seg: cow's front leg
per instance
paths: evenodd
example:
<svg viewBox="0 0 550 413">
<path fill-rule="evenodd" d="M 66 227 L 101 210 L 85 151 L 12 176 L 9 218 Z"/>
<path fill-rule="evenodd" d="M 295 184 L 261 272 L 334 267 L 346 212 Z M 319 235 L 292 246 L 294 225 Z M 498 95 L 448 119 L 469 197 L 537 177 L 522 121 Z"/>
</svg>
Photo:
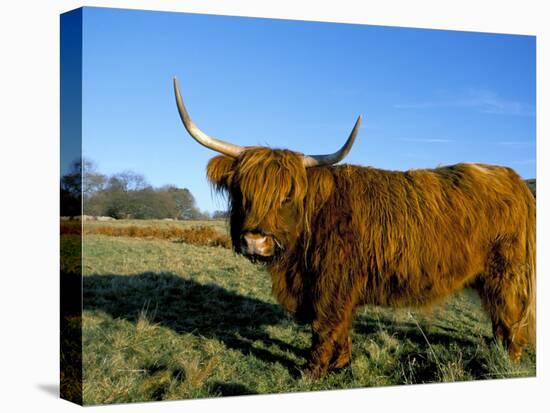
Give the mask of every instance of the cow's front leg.
<svg viewBox="0 0 550 413">
<path fill-rule="evenodd" d="M 313 335 L 311 353 L 307 373 L 311 378 L 316 379 L 324 376 L 327 372 L 344 367 L 349 364 L 351 357 L 351 339 L 349 335 L 351 324 L 353 311 L 351 309 L 341 316 L 331 320 L 323 319 L 314 320 L 312 324 Z"/>
<path fill-rule="evenodd" d="M 350 364 L 351 360 L 352 344 L 351 338 L 349 332 L 347 332 L 342 340 L 336 343 L 334 352 L 332 360 L 329 366 L 329 370 L 335 370 L 343 368 Z"/>
</svg>

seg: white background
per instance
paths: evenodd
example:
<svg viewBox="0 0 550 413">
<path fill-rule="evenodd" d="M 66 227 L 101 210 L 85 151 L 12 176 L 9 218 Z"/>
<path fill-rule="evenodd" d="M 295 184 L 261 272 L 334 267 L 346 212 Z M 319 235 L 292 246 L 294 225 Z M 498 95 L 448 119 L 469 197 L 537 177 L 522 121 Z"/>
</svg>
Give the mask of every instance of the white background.
<svg viewBox="0 0 550 413">
<path fill-rule="evenodd" d="M 538 318 L 537 378 L 449 384 L 427 385 L 266 396 L 248 396 L 217 399 L 137 404 L 88 408 L 87 412 L 102 409 L 120 412 L 163 411 L 263 411 L 300 410 L 341 411 L 348 408 L 359 411 L 456 412 L 492 411 L 525 413 L 548 410 L 550 387 L 547 352 L 549 283 L 545 281 L 549 261 L 543 252 L 548 250 L 547 188 L 548 168 L 543 164 L 548 153 L 548 76 L 550 76 L 548 14 L 544 8 L 545 1 L 468 0 L 456 1 L 388 1 L 374 5 L 364 1 L 223 1 L 86 1 L 5 1 L 0 8 L 0 181 L 3 187 L 0 193 L 0 322 L 0 410 L 7 412 L 23 411 L 58 412 L 73 411 L 81 408 L 58 399 L 59 349 L 58 207 L 59 159 L 59 14 L 83 5 L 313 20 L 537 35 L 537 106 Z"/>
</svg>

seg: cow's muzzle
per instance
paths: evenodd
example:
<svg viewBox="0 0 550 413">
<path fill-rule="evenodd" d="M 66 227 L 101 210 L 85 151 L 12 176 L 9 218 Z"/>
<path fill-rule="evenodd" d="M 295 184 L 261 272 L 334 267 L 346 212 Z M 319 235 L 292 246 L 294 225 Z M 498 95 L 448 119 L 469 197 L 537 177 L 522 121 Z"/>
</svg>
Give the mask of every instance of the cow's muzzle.
<svg viewBox="0 0 550 413">
<path fill-rule="evenodd" d="M 257 260 L 268 260 L 276 255 L 278 243 L 272 235 L 266 234 L 259 232 L 246 232 L 241 237 L 241 250 L 242 254 L 254 261 Z"/>
</svg>

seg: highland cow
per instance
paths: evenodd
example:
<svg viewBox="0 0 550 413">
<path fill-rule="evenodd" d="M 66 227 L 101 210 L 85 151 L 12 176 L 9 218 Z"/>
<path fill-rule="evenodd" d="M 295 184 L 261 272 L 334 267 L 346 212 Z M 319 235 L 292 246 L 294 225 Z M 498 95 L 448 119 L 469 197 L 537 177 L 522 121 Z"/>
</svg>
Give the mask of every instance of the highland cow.
<svg viewBox="0 0 550 413">
<path fill-rule="evenodd" d="M 228 193 L 230 208 L 230 232 L 234 250 L 252 260 L 265 262 L 271 275 L 273 293 L 280 304 L 300 321 L 311 324 L 313 335 L 307 373 L 316 378 L 350 363 L 352 345 L 350 331 L 354 310 L 360 305 L 378 305 L 394 307 L 425 307 L 467 286 L 475 287 L 492 322 L 494 336 L 503 341 L 512 359 L 519 360 L 524 346 L 535 338 L 535 200 L 528 187 L 512 169 L 493 165 L 465 163 L 431 169 L 392 171 L 352 165 L 335 165 L 348 153 L 356 137 L 361 121 L 359 117 L 346 143 L 334 154 L 309 156 L 288 150 L 263 147 L 241 147 L 206 135 L 191 121 L 180 94 L 178 84 L 174 78 L 175 95 L 180 116 L 189 134 L 199 143 L 222 154 L 211 159 L 207 167 L 207 177 L 216 189 Z"/>
</svg>

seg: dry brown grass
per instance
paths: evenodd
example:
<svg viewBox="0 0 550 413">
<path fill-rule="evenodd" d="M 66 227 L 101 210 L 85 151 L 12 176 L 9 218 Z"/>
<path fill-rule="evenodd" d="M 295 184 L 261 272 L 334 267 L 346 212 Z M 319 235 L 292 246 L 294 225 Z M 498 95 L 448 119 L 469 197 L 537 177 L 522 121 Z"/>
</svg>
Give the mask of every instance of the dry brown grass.
<svg viewBox="0 0 550 413">
<path fill-rule="evenodd" d="M 133 224 L 127 225 L 105 224 L 84 225 L 82 232 L 81 222 L 65 222 L 61 224 L 61 234 L 63 235 L 83 233 L 85 235 L 102 235 L 118 237 L 126 237 L 152 239 L 170 240 L 178 242 L 182 242 L 199 246 L 219 246 L 230 249 L 231 245 L 230 239 L 227 235 L 221 234 L 215 227 L 201 225 L 188 227 L 184 227 L 177 225 L 158 225 L 154 224 L 146 225 L 139 225 Z"/>
<path fill-rule="evenodd" d="M 79 221 L 73 220 L 75 221 L 66 221 L 61 223 L 60 228 L 60 234 L 63 235 L 80 235 L 82 232 L 82 223 Z"/>
</svg>

